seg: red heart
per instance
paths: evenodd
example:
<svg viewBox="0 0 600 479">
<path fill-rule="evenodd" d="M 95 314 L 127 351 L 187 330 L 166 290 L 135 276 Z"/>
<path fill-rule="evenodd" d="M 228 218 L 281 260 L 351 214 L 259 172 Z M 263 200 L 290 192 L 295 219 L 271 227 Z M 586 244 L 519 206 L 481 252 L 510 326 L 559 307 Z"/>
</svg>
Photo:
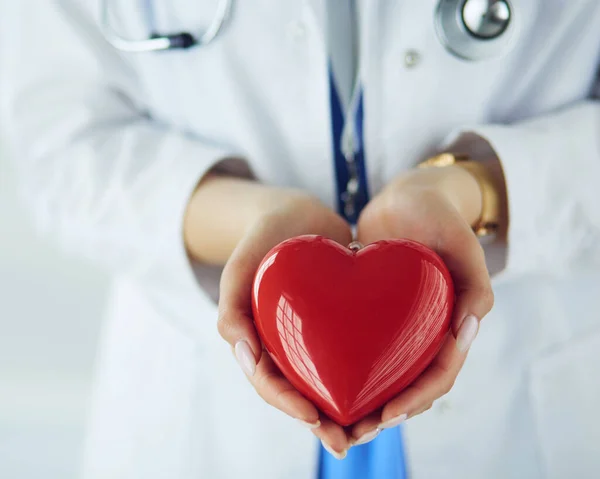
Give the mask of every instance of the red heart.
<svg viewBox="0 0 600 479">
<path fill-rule="evenodd" d="M 380 241 L 356 252 L 325 238 L 316 236 L 302 236 L 284 242 L 274 248 L 263 260 L 256 274 L 253 290 L 253 308 L 255 324 L 266 348 L 281 371 L 296 388 L 338 424 L 346 426 L 354 423 L 383 405 L 408 385 L 428 366 L 439 350 L 448 331 L 454 302 L 454 289 L 450 274 L 440 257 L 427 247 L 409 240 Z"/>
</svg>

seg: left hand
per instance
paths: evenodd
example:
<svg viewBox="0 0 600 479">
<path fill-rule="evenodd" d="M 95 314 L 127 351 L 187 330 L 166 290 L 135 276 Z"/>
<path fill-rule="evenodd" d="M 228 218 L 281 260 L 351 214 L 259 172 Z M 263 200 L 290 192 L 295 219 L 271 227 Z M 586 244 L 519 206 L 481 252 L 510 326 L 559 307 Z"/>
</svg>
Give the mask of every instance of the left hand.
<svg viewBox="0 0 600 479">
<path fill-rule="evenodd" d="M 416 169 L 398 177 L 367 205 L 358 221 L 358 240 L 365 245 L 380 240 L 394 238 L 408 238 L 427 245 L 440 255 L 448 267 L 455 283 L 456 303 L 452 320 L 452 330 L 435 359 L 417 379 L 381 409 L 357 423 L 352 429 L 353 442 L 363 443 L 374 438 L 382 428 L 392 427 L 409 418 L 428 410 L 437 399 L 450 391 L 466 358 L 468 350 L 478 331 L 479 322 L 493 307 L 493 294 L 482 248 L 471 226 L 481 215 L 481 192 L 477 181 L 469 172 L 455 165 L 443 168 Z"/>
</svg>

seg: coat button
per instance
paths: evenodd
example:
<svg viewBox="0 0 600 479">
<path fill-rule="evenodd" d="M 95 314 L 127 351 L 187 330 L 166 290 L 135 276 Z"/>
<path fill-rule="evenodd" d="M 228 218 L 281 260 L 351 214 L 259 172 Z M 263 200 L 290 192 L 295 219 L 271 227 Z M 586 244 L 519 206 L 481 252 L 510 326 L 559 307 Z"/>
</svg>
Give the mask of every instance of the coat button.
<svg viewBox="0 0 600 479">
<path fill-rule="evenodd" d="M 405 52 L 404 59 L 404 64 L 406 68 L 412 68 L 417 67 L 421 60 L 421 55 L 418 51 L 413 49 L 410 49 Z"/>
</svg>

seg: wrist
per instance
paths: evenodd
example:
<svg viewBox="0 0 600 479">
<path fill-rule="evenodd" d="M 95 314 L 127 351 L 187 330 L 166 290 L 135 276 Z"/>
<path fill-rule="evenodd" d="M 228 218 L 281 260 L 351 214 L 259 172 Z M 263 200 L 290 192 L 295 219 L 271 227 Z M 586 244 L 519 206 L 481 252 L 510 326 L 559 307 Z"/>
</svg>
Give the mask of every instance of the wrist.
<svg viewBox="0 0 600 479">
<path fill-rule="evenodd" d="M 268 223 L 280 216 L 298 217 L 297 221 L 309 221 L 314 216 L 309 213 L 317 209 L 316 205 L 321 203 L 300 190 L 265 185 L 252 180 L 220 175 L 207 175 L 200 183 L 189 201 L 184 220 L 184 239 L 187 250 L 192 257 L 201 263 L 224 265 L 237 245 L 250 229 L 262 223 Z"/>
<path fill-rule="evenodd" d="M 447 168 L 439 170 L 444 173 L 446 177 L 441 187 L 441 192 L 446 198 L 457 210 L 468 225 L 474 227 L 481 217 L 483 205 L 482 198 L 482 191 L 479 183 L 476 177 L 469 171 L 456 165 L 452 165 Z"/>
<path fill-rule="evenodd" d="M 260 214 L 254 226 L 264 227 L 270 224 L 277 225 L 277 229 L 287 237 L 295 236 L 299 234 L 316 234 L 320 232 L 329 232 L 326 236 L 335 239 L 346 235 L 342 232 L 348 232 L 349 240 L 344 244 L 348 244 L 351 240 L 350 228 L 346 222 L 319 199 L 301 190 L 276 188 L 269 191 L 265 191 Z"/>
<path fill-rule="evenodd" d="M 463 170 L 463 181 L 457 181 L 450 191 L 449 199 L 453 202 L 466 221 L 470 224 L 477 236 L 493 236 L 497 238 L 504 236 L 508 221 L 506 210 L 506 190 L 501 165 L 496 156 L 481 158 L 475 160 L 468 156 L 449 153 L 443 153 L 430 158 L 419 164 L 419 169 L 427 170 L 432 169 L 441 171 L 448 177 L 459 178 L 459 170 Z M 470 188 L 466 179 L 470 175 L 470 184 L 477 183 L 477 188 Z M 476 205 L 474 194 L 478 190 L 477 196 L 479 200 Z"/>
<path fill-rule="evenodd" d="M 228 259 L 230 254 L 247 231 L 266 213 L 268 205 L 280 200 L 270 188 L 252 180 L 217 174 L 211 174 L 204 177 L 189 200 L 184 220 L 184 239 L 187 250 L 192 257 L 201 263 L 223 265 Z"/>
<path fill-rule="evenodd" d="M 300 189 L 263 185 L 260 192 L 255 199 L 255 214 L 253 222 L 267 216 L 285 214 L 289 215 L 298 212 L 312 210 L 316 205 L 322 205 L 320 201 L 306 192 Z"/>
<path fill-rule="evenodd" d="M 482 209 L 482 193 L 477 179 L 468 171 L 455 165 L 451 165 L 443 168 L 414 169 L 403 175 L 396 182 L 397 187 L 406 188 L 410 187 L 430 190 L 441 196 L 448 202 L 454 206 L 464 220 L 471 226 L 475 225 L 481 215 Z"/>
</svg>

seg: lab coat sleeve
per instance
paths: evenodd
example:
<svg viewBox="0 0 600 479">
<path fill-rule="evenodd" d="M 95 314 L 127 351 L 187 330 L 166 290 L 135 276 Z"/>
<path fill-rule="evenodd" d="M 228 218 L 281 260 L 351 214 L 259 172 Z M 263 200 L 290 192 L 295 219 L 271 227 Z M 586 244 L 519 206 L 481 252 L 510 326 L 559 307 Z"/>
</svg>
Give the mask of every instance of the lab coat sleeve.
<svg viewBox="0 0 600 479">
<path fill-rule="evenodd" d="M 231 149 L 172 129 L 156 121 L 145 111 L 135 73 L 130 66 L 101 36 L 86 5 L 76 1 L 20 0 L 3 3 L 2 27 L 3 89 L 7 95 L 3 108 L 3 120 L 14 142 L 15 165 L 22 181 L 23 191 L 40 229 L 57 238 L 66 250 L 86 256 L 102 266 L 136 279 L 163 298 L 171 311 L 188 309 L 194 302 L 194 295 L 202 294 L 197 284 L 184 247 L 182 229 L 183 217 L 189 197 L 204 174 L 221 160 L 236 156 Z M 179 299 L 188 306 L 173 307 Z"/>
<path fill-rule="evenodd" d="M 503 278 L 541 271 L 553 274 L 559 274 L 574 267 L 600 267 L 600 102 L 590 99 L 552 113 L 510 125 L 488 125 L 466 128 L 450 136 L 448 149 L 470 153 L 476 158 L 486 156 L 486 145 L 499 158 L 504 171 L 509 207 L 509 226 Z"/>
</svg>

